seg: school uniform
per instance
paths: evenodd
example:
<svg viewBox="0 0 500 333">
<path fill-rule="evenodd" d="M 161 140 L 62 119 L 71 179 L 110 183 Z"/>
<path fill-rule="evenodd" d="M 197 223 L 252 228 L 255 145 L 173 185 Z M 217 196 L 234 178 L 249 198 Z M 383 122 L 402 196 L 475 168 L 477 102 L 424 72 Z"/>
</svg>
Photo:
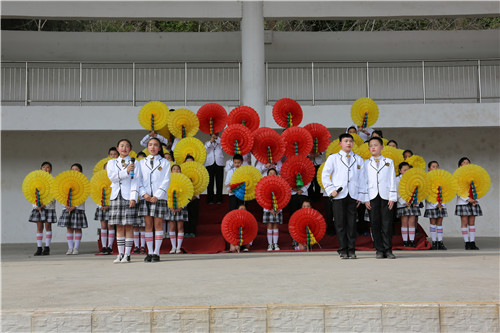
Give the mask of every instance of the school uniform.
<svg viewBox="0 0 500 333">
<path fill-rule="evenodd" d="M 263 222 L 264 224 L 271 223 L 275 223 L 282 224 L 283 222 L 283 217 L 282 210 L 278 210 L 277 214 L 272 214 L 271 210 L 265 209 L 264 207 L 263 212 Z"/>
<path fill-rule="evenodd" d="M 147 147 L 147 144 L 149 140 L 153 138 L 157 138 L 161 143 L 167 145 L 168 143 L 168 139 L 167 139 L 159 134 L 158 134 L 154 137 L 148 134 L 140 141 L 140 145 L 144 147 Z"/>
<path fill-rule="evenodd" d="M 356 211 L 357 201 L 362 201 L 360 197 L 359 189 L 361 182 L 360 177 L 362 176 L 364 163 L 362 158 L 353 152 L 346 153 L 345 151 L 341 150 L 337 153 L 329 156 L 323 168 L 322 177 L 322 181 L 326 194 L 329 196 L 340 188 L 342 189 L 332 200 L 331 208 L 333 211 L 334 223 L 339 243 L 338 254 L 354 254 L 355 250 L 357 209 Z"/>
<path fill-rule="evenodd" d="M 363 202 L 370 202 L 371 208 L 369 213 L 374 243 L 377 253 L 392 254 L 393 213 L 388 207 L 388 201 L 397 202 L 396 174 L 395 176 L 394 162 L 390 159 L 380 155 L 376 160 L 373 156 L 364 162 L 363 183 L 362 189 L 359 196 L 364 197 Z"/>
<path fill-rule="evenodd" d="M 397 206 L 396 216 L 397 218 L 401 218 L 403 216 L 421 216 L 420 208 L 418 207 L 418 203 L 417 205 L 413 205 L 407 206 L 406 202 L 399 194 L 399 190 L 397 194 L 398 195 Z M 399 185 L 402 175 L 399 175 L 396 179 L 396 188 L 399 189 Z"/>
<path fill-rule="evenodd" d="M 368 132 L 368 135 L 363 132 L 360 129 L 359 131 L 357 130 L 357 134 L 364 140 L 362 141 L 367 141 L 371 136 L 375 129 L 368 127 L 363 129 Z M 346 129 L 346 133 L 347 133 L 349 128 L 354 126 L 357 129 L 358 129 L 358 126 L 355 124 L 353 124 Z"/>
<path fill-rule="evenodd" d="M 468 202 L 468 198 L 457 196 L 456 206 L 455 213 L 456 216 L 481 216 L 483 215 L 482 210 L 480 206 L 478 200 L 476 205 L 472 205 L 474 204 Z"/>
<path fill-rule="evenodd" d="M 310 183 L 306 185 L 297 190 L 296 190 L 292 188 L 291 191 L 291 197 L 288 205 L 289 209 L 289 212 L 290 216 L 298 210 L 301 209 L 303 203 L 306 199 L 308 196 L 308 189 L 310 185 Z M 299 189 L 303 193 L 299 194 L 298 194 Z"/>
<path fill-rule="evenodd" d="M 85 202 L 80 205 L 76 207 L 73 211 L 69 212 L 64 207 L 57 223 L 57 227 L 63 227 L 76 229 L 87 228 L 88 226 L 87 219 L 85 213 Z"/>
<path fill-rule="evenodd" d="M 316 201 L 322 196 L 321 190 L 322 190 L 317 180 L 317 173 L 319 168 L 324 161 L 324 155 L 325 154 L 321 153 L 319 155 L 313 158 L 308 156 L 309 159 L 313 162 L 315 169 L 315 175 L 308 190 L 308 194 L 310 198 Z"/>
<path fill-rule="evenodd" d="M 42 211 L 38 211 L 36 205 L 32 205 L 33 209 L 28 220 L 30 222 L 35 222 L 33 223 L 40 222 L 40 221 L 46 223 L 57 223 L 57 217 L 55 209 L 56 201 L 55 199 L 49 203 L 44 206 L 46 207 L 40 210 Z"/>
<path fill-rule="evenodd" d="M 237 209 L 239 205 L 244 204 L 244 201 L 243 201 L 238 198 L 231 192 L 228 193 L 229 199 L 229 211 L 231 211 Z M 229 185 L 230 187 L 231 178 L 236 168 L 233 167 L 227 172 L 225 182 L 224 184 L 226 188 L 230 189 Z"/>
<path fill-rule="evenodd" d="M 426 200 L 425 203 L 425 208 L 424 217 L 436 219 L 439 218 L 443 218 L 448 216 L 446 205 L 445 203 L 441 203 L 442 207 L 438 209 L 438 203 L 432 203 Z"/>
<path fill-rule="evenodd" d="M 179 211 L 175 213 L 168 207 L 167 208 L 167 217 L 164 219 L 167 221 L 172 221 L 177 222 L 179 221 L 188 222 L 188 211 L 186 207 L 184 207 Z"/>
<path fill-rule="evenodd" d="M 123 158 L 119 157 L 108 162 L 106 167 L 108 177 L 112 182 L 111 187 L 109 217 L 109 225 L 131 225 L 138 226 L 141 224 L 137 214 L 138 192 L 137 190 L 132 191 L 132 183 L 137 180 L 138 174 L 137 176 L 139 162 L 135 163 L 134 178 L 132 180 L 132 174 L 127 173 L 127 168 L 131 163 L 131 156 L 127 156 Z M 135 200 L 137 204 L 133 207 L 129 207 L 130 200 Z"/>
<path fill-rule="evenodd" d="M 260 171 L 263 176 L 267 176 L 267 174 L 268 170 L 272 168 L 276 169 L 276 170 L 279 175 L 282 166 L 282 162 L 280 161 L 272 163 L 271 162 L 271 166 L 268 168 L 267 169 L 266 164 L 262 163 L 261 162 L 257 160 L 255 164 L 255 167 Z"/>
<path fill-rule="evenodd" d="M 223 185 L 224 169 L 224 157 L 222 148 L 220 143 L 220 139 L 221 138 L 217 137 L 214 142 L 208 141 L 205 142 L 205 148 L 207 152 L 207 157 L 205 163 L 205 165 L 209 174 L 209 183 L 207 189 L 207 200 L 210 204 L 214 202 L 214 183 L 216 187 L 216 199 L 217 203 L 222 202 Z"/>
<path fill-rule="evenodd" d="M 145 200 L 140 201 L 138 209 L 138 216 L 151 216 L 165 219 L 167 216 L 167 192 L 170 182 L 170 162 L 158 155 L 154 156 L 151 155 L 143 159 L 136 166 L 136 170 L 135 171 L 137 179 L 133 179 L 131 193 L 138 192 L 139 197 L 143 198 L 145 194 L 156 197 L 158 201 L 154 203 L 149 202 Z"/>
<path fill-rule="evenodd" d="M 109 221 L 110 211 L 109 209 L 105 210 L 102 209 L 102 206 L 98 205 L 97 205 L 94 217 L 94 220 L 99 221 Z"/>
<path fill-rule="evenodd" d="M 177 144 L 181 139 L 182 138 L 178 138 L 176 137 L 173 142 L 171 147 L 171 151 L 173 152 L 175 147 Z M 179 163 L 183 163 L 185 161 L 176 161 Z"/>
</svg>

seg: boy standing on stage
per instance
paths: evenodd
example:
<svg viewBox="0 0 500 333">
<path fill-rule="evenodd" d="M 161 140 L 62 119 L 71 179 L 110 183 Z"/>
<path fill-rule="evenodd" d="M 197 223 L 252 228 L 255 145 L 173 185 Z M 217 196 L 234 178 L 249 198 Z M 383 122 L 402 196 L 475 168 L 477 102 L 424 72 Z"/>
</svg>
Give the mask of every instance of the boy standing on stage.
<svg viewBox="0 0 500 333">
<path fill-rule="evenodd" d="M 372 157 L 364 162 L 364 183 L 361 189 L 365 205 L 369 212 L 372 232 L 377 259 L 387 258 L 392 259 L 396 258 L 392 252 L 392 247 L 393 215 L 392 211 L 394 204 L 397 200 L 396 178 L 394 164 L 392 160 L 381 155 L 383 147 L 383 142 L 381 138 L 377 137 L 372 137 L 369 141 L 369 147 Z"/>
<path fill-rule="evenodd" d="M 326 193 L 331 199 L 332 203 L 325 209 L 333 209 L 333 214 L 335 226 L 339 244 L 338 253 L 342 259 L 356 259 L 355 251 L 357 206 L 360 204 L 360 198 L 358 192 L 363 171 L 363 159 L 352 152 L 353 142 L 353 137 L 347 133 L 339 135 L 339 144 L 342 148 L 337 154 L 333 154 L 328 157 L 322 172 L 322 182 Z"/>
</svg>

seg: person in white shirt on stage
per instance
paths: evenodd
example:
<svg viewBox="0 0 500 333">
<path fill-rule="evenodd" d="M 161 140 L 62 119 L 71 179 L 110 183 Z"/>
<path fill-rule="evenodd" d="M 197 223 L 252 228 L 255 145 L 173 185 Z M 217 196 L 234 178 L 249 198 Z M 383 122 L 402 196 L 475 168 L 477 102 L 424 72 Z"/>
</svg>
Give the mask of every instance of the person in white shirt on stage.
<svg viewBox="0 0 500 333">
<path fill-rule="evenodd" d="M 217 204 L 221 204 L 222 200 L 224 176 L 224 156 L 219 137 L 218 133 L 214 133 L 209 140 L 205 142 L 205 146 L 207 153 L 207 157 L 205 162 L 205 166 L 209 174 L 209 183 L 207 189 L 207 200 L 208 204 L 213 204 L 215 200 Z M 214 199 L 214 184 L 216 188 L 216 196 Z"/>
</svg>

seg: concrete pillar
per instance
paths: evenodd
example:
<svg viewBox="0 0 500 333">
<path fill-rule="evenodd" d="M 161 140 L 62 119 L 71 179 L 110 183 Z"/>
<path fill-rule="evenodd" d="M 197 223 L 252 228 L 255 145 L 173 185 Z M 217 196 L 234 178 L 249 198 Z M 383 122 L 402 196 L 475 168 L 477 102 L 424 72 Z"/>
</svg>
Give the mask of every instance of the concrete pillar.
<svg viewBox="0 0 500 333">
<path fill-rule="evenodd" d="M 242 97 L 242 104 L 254 108 L 258 113 L 261 119 L 261 124 L 265 124 L 265 100 L 266 96 L 265 75 L 264 27 L 263 6 L 263 1 L 242 1 L 242 20 L 241 25 L 242 43 L 242 77 L 241 81 L 242 87 L 241 91 Z"/>
</svg>

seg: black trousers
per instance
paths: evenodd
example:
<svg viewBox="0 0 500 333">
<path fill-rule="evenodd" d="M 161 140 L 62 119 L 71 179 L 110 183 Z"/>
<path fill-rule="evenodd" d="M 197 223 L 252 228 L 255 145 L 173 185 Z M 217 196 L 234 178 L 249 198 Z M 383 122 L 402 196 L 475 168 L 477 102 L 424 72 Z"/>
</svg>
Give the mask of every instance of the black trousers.
<svg viewBox="0 0 500 333">
<path fill-rule="evenodd" d="M 392 251 L 393 218 L 394 205 L 392 210 L 389 210 L 388 205 L 388 201 L 381 198 L 379 194 L 374 199 L 370 200 L 371 210 L 369 211 L 372 233 L 375 249 L 379 252 L 383 252 Z"/>
<path fill-rule="evenodd" d="M 310 199 L 314 201 L 318 201 L 322 195 L 321 194 L 321 188 L 317 180 L 317 173 L 320 166 L 315 166 L 315 176 L 314 176 L 308 189 L 308 195 Z"/>
<path fill-rule="evenodd" d="M 345 253 L 348 251 L 355 251 L 356 231 L 356 218 L 357 214 L 356 205 L 356 201 L 348 194 L 346 198 L 335 200 L 333 200 L 333 214 L 335 221 L 334 220 L 339 246 L 338 253 Z"/>
<path fill-rule="evenodd" d="M 199 199 L 195 199 L 188 203 L 187 207 L 188 215 L 188 223 L 184 224 L 184 227 L 185 233 L 196 233 L 196 229 L 199 217 L 199 209 L 200 201 Z"/>
<path fill-rule="evenodd" d="M 245 202 L 239 199 L 234 195 L 230 195 L 229 198 L 229 211 L 231 211 L 237 209 L 242 204 Z"/>
<path fill-rule="evenodd" d="M 330 197 L 326 197 L 324 196 L 325 217 L 326 225 L 327 223 L 327 228 L 326 233 L 331 236 L 333 236 L 336 234 L 334 222 L 333 217 L 333 205 L 331 201 Z"/>
<path fill-rule="evenodd" d="M 224 168 L 223 166 L 219 166 L 215 163 L 207 167 L 207 170 L 209 174 L 209 183 L 207 189 L 207 202 L 214 202 L 214 182 L 216 187 L 216 202 L 222 202 L 223 184 Z"/>
<path fill-rule="evenodd" d="M 290 216 L 296 211 L 300 209 L 301 209 L 303 203 L 306 199 L 307 197 L 303 195 L 294 194 L 293 196 L 292 194 L 290 201 L 288 205 L 289 209 L 289 212 Z"/>
</svg>

